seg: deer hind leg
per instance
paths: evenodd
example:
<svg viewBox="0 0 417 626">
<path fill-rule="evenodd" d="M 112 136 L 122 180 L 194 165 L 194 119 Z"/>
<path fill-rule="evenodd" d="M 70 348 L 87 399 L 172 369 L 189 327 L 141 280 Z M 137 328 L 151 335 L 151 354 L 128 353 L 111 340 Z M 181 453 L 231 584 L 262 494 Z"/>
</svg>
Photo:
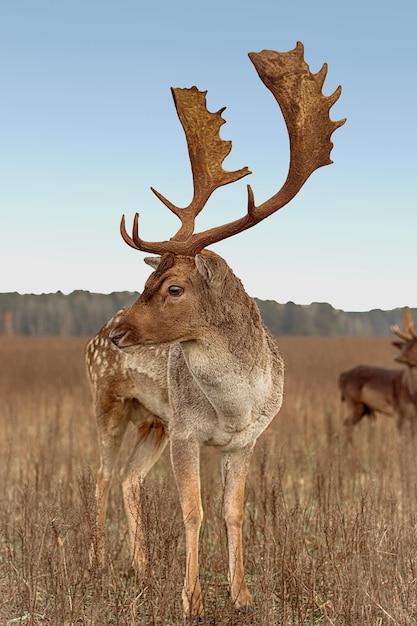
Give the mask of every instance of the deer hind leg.
<svg viewBox="0 0 417 626">
<path fill-rule="evenodd" d="M 247 473 L 253 449 L 249 448 L 232 453 L 225 453 L 222 457 L 222 476 L 224 487 L 224 515 L 227 533 L 228 551 L 228 573 L 231 599 L 235 607 L 240 613 L 249 614 L 254 613 L 253 600 L 245 581 L 244 574 L 242 539 L 242 530 L 245 486 Z"/>
<path fill-rule="evenodd" d="M 122 405 L 118 403 L 109 410 L 103 412 L 97 411 L 97 427 L 101 459 L 99 469 L 97 475 L 95 495 L 96 497 L 96 520 L 95 535 L 90 550 L 90 563 L 103 568 L 105 561 L 105 525 L 109 490 L 113 474 L 114 467 L 126 429 L 128 422 L 128 416 Z"/>
<path fill-rule="evenodd" d="M 146 576 L 147 561 L 144 546 L 144 536 L 142 527 L 140 493 L 142 483 L 146 475 L 162 454 L 168 440 L 164 425 L 156 415 L 148 414 L 147 418 L 138 426 L 135 443 L 121 473 L 125 512 L 128 523 L 131 563 L 138 577 L 142 578 Z"/>
<path fill-rule="evenodd" d="M 199 446 L 197 442 L 186 440 L 178 440 L 174 438 L 171 441 L 171 461 L 177 485 L 185 530 L 186 548 L 186 571 L 182 594 L 184 614 L 188 623 L 196 624 L 203 623 L 204 610 L 199 577 L 199 558 L 198 553 L 199 537 L 203 516 L 203 512 L 201 500 L 200 475 L 200 470 L 199 466 L 200 456 Z"/>
</svg>

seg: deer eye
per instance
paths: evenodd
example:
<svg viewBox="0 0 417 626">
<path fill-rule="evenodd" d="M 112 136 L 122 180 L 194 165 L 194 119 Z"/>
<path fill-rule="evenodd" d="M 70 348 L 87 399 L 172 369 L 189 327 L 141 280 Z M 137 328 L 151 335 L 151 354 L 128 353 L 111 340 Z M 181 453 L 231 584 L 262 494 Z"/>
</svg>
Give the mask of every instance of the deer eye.
<svg viewBox="0 0 417 626">
<path fill-rule="evenodd" d="M 182 287 L 175 285 L 170 285 L 168 288 L 168 293 L 172 296 L 177 297 L 181 295 L 182 295 L 183 291 L 184 291 Z"/>
</svg>

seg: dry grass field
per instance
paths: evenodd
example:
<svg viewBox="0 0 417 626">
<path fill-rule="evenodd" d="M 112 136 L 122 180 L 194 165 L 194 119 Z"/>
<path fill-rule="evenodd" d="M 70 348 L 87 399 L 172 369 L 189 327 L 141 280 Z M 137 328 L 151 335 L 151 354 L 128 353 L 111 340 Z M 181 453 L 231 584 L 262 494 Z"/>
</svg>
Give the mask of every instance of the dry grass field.
<svg viewBox="0 0 417 626">
<path fill-rule="evenodd" d="M 248 580 L 258 610 L 250 622 L 236 622 L 227 600 L 225 536 L 221 516 L 220 473 L 214 451 L 203 450 L 202 471 L 205 518 L 201 540 L 202 577 L 208 624 L 251 623 L 257 625 L 411 626 L 417 624 L 416 497 L 417 456 L 411 436 L 399 437 L 391 419 L 365 420 L 355 429 L 353 449 L 342 445 L 342 409 L 336 383 L 338 372 L 361 362 L 392 367 L 394 351 L 388 338 L 283 338 L 278 342 L 286 361 L 286 392 L 283 410 L 258 443 L 248 480 L 245 525 L 245 552 Z M 149 475 L 143 504 L 149 558 L 156 576 L 140 588 L 129 574 L 127 532 L 117 475 L 112 488 L 107 529 L 108 565 L 104 571 L 89 571 L 88 548 L 93 535 L 94 501 L 94 477 L 99 463 L 95 427 L 83 360 L 84 339 L 41 338 L 0 338 L 0 499 L 0 626 L 29 625 L 145 626 L 182 624 L 181 591 L 184 568 L 183 531 L 177 496 L 167 453 Z"/>
</svg>

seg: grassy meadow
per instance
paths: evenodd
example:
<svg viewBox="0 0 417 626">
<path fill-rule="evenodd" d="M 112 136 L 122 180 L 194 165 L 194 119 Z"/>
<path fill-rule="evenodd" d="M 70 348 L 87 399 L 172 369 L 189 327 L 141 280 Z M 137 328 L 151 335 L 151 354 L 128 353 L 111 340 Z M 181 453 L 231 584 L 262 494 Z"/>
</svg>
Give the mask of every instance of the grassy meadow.
<svg viewBox="0 0 417 626">
<path fill-rule="evenodd" d="M 284 338 L 278 341 L 286 362 L 286 392 L 282 411 L 257 444 L 247 484 L 244 536 L 247 577 L 257 610 L 251 621 L 237 621 L 230 607 L 227 594 L 225 534 L 221 517 L 222 504 L 217 454 L 209 449 L 202 451 L 202 476 L 205 517 L 201 539 L 201 573 L 208 624 L 227 625 L 245 623 L 270 626 L 408 626 L 417 625 L 416 494 L 417 457 L 411 436 L 399 437 L 391 419 L 364 420 L 354 431 L 354 447 L 343 445 L 343 411 L 336 383 L 339 372 L 360 362 L 392 367 L 394 351 L 388 338 Z M 89 570 L 88 550 L 93 535 L 95 474 L 99 464 L 94 420 L 83 360 L 84 338 L 4 338 L 0 338 L 0 625 L 176 626 L 183 624 L 181 598 L 184 569 L 184 546 L 181 516 L 167 451 L 146 482 L 143 507 L 148 555 L 156 577 L 139 587 L 129 572 L 127 530 L 117 474 L 111 491 L 107 528 L 108 563 L 104 571 Z"/>
</svg>

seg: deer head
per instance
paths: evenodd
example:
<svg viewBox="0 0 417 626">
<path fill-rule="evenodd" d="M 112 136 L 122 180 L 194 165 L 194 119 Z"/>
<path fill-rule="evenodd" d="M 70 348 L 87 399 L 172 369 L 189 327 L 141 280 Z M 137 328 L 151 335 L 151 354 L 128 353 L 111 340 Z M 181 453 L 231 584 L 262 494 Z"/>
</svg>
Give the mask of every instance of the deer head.
<svg viewBox="0 0 417 626">
<path fill-rule="evenodd" d="M 410 367 L 417 366 L 417 334 L 415 330 L 415 324 L 413 320 L 411 312 L 408 306 L 404 308 L 404 322 L 403 320 L 404 330 L 400 330 L 397 324 L 390 327 L 392 332 L 399 337 L 402 341 L 393 341 L 392 344 L 401 351 L 395 358 L 395 361 L 410 366 Z"/>
<path fill-rule="evenodd" d="M 201 306 L 201 298 L 191 298 L 190 291 L 197 293 L 203 287 L 220 292 L 223 279 L 231 273 L 226 263 L 215 254 L 206 252 L 206 247 L 250 228 L 274 213 L 292 200 L 312 173 L 318 168 L 332 163 L 330 155 L 333 145 L 330 139 L 333 132 L 346 120 L 332 121 L 328 113 L 341 94 L 340 85 L 331 96 L 323 96 L 322 89 L 327 72 L 326 63 L 317 74 L 312 74 L 304 60 L 302 43 L 298 42 L 294 50 L 284 53 L 266 50 L 248 54 L 260 78 L 273 95 L 281 109 L 289 135 L 290 147 L 290 162 L 287 177 L 280 190 L 267 200 L 256 207 L 252 188 L 247 186 L 248 195 L 247 212 L 241 218 L 195 234 L 195 220 L 214 191 L 223 185 L 236 181 L 251 173 L 247 167 L 234 171 L 225 171 L 222 163 L 231 150 L 231 142 L 222 140 L 219 135 L 220 127 L 226 122 L 222 117 L 223 109 L 211 114 L 206 107 L 206 92 L 200 92 L 195 86 L 188 89 L 171 89 L 175 106 L 186 136 L 194 186 L 193 198 L 189 206 L 182 208 L 176 206 L 153 188 L 155 194 L 181 221 L 180 229 L 168 241 L 148 242 L 139 237 L 139 214 L 135 215 L 131 237 L 126 231 L 124 215 L 121 221 L 121 235 L 127 244 L 137 250 L 162 255 L 162 259 L 146 260 L 157 270 L 147 283 L 138 301 L 123 314 L 123 323 L 114 328 L 111 334 L 112 339 L 120 348 L 135 343 L 154 342 L 157 334 L 158 342 L 188 339 L 194 323 L 190 312 Z M 158 320 L 148 312 L 149 324 L 144 323 L 145 310 L 150 311 L 156 306 Z M 169 311 L 164 333 L 161 327 L 161 314 Z M 139 310 L 141 331 L 137 329 Z"/>
</svg>

